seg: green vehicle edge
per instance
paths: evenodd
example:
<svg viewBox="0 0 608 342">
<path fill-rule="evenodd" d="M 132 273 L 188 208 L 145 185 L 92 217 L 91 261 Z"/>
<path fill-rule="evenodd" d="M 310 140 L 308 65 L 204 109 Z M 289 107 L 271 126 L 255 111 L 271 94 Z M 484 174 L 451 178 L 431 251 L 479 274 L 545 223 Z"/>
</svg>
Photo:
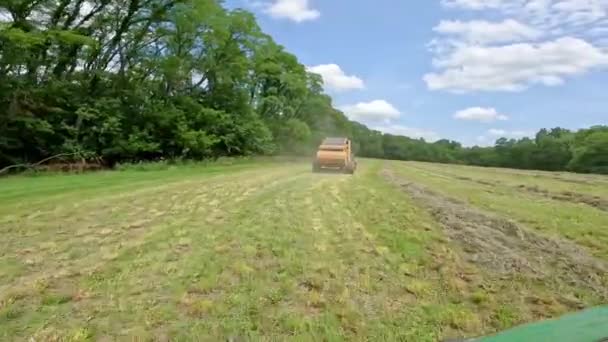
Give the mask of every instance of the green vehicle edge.
<svg viewBox="0 0 608 342">
<path fill-rule="evenodd" d="M 490 336 L 461 340 L 464 342 L 505 342 L 526 341 L 543 342 L 541 341 L 562 342 L 608 342 L 608 306 L 601 306 L 574 313 L 568 314 L 558 318 L 551 320 L 533 323 L 521 326 Z"/>
</svg>

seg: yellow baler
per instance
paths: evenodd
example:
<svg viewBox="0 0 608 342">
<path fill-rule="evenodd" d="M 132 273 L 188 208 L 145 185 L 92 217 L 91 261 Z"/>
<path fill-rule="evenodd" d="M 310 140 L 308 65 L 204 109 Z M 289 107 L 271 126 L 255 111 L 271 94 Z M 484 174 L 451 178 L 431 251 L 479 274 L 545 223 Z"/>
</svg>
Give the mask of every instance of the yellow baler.
<svg viewBox="0 0 608 342">
<path fill-rule="evenodd" d="M 324 169 L 330 169 L 339 170 L 351 174 L 355 173 L 356 167 L 356 163 L 352 149 L 352 142 L 347 138 L 326 138 L 319 147 L 313 162 L 313 171 L 318 172 Z"/>
</svg>

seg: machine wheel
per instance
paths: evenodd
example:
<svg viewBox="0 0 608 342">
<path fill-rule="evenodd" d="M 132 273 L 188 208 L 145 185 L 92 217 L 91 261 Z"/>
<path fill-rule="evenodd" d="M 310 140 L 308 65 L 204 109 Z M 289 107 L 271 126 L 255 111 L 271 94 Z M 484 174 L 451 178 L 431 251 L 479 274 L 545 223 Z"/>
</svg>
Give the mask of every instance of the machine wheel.
<svg viewBox="0 0 608 342">
<path fill-rule="evenodd" d="M 355 170 L 355 165 L 353 163 L 349 163 L 344 167 L 343 172 L 346 174 L 354 174 Z"/>
</svg>

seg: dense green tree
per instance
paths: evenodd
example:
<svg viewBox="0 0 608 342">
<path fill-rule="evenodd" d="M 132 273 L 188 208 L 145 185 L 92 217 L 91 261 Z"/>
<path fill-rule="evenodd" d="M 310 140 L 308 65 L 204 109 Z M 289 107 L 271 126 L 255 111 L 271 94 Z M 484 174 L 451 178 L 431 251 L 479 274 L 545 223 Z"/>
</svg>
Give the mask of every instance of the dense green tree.
<svg viewBox="0 0 608 342">
<path fill-rule="evenodd" d="M 565 169 L 572 156 L 571 148 L 573 135 L 569 130 L 558 128 L 548 131 L 544 129 L 538 132 L 535 139 L 535 143 L 537 147 L 532 157 L 533 161 L 531 167 L 537 169 L 552 171 L 562 170 Z"/>
<path fill-rule="evenodd" d="M 0 165 L 35 161 L 56 154 L 75 152 L 84 157 L 97 156 L 108 162 L 160 158 L 203 158 L 213 156 L 274 152 L 280 146 L 294 142 L 284 128 L 297 126 L 304 144 L 309 144 L 310 132 L 305 119 L 298 117 L 298 110 L 310 96 L 322 96 L 319 85 L 313 94 L 309 94 L 309 75 L 295 57 L 286 52 L 259 29 L 252 14 L 241 10 L 227 11 L 215 0 L 115 1 L 38 1 L 12 0 L 0 3 L 0 12 L 9 14 L 12 20 L 0 25 L 0 106 Z"/>
<path fill-rule="evenodd" d="M 216 0 L 0 0 L 0 12 L 4 20 L 0 25 L 0 168 L 8 165 L 35 162 L 59 155 L 67 162 L 87 160 L 112 164 L 116 162 L 182 158 L 195 159 L 254 154 L 285 153 L 310 156 L 322 139 L 328 136 L 347 136 L 353 139 L 357 155 L 366 157 L 536 169 L 608 173 L 608 127 L 601 126 L 575 132 L 560 128 L 540 131 L 534 139 L 499 139 L 494 147 L 463 147 L 457 142 L 446 140 L 429 143 L 423 140 L 381 133 L 349 119 L 333 106 L 332 100 L 323 90 L 321 77 L 307 72 L 305 66 L 261 30 L 252 14 L 242 10 L 227 10 Z"/>
<path fill-rule="evenodd" d="M 582 130 L 577 133 L 575 137 L 575 146 L 573 150 L 573 157 L 567 166 L 571 170 L 581 172 L 591 172 L 608 174 L 608 126 L 597 127 L 587 130 Z"/>
</svg>

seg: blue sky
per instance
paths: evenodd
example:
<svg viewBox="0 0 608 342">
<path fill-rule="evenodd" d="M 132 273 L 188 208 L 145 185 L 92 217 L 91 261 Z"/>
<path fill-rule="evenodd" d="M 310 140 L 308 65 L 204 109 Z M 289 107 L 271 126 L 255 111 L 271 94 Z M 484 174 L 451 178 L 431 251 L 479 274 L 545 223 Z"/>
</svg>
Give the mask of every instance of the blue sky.
<svg viewBox="0 0 608 342">
<path fill-rule="evenodd" d="M 489 145 L 501 136 L 516 137 L 531 135 L 540 128 L 557 126 L 575 129 L 608 122 L 608 0 L 351 0 L 229 0 L 226 5 L 245 8 L 255 13 L 264 31 L 270 34 L 313 71 L 323 75 L 326 91 L 333 97 L 335 106 L 341 109 L 351 118 L 383 131 L 431 140 L 442 138 L 455 139 L 467 145 Z"/>
</svg>

